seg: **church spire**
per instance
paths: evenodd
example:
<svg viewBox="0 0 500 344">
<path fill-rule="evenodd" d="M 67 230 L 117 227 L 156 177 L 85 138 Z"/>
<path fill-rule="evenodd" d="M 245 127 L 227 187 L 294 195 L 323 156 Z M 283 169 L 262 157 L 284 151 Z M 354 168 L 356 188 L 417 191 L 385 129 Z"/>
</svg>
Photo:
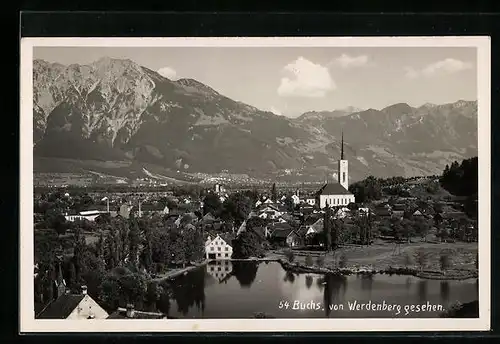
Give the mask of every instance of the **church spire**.
<svg viewBox="0 0 500 344">
<path fill-rule="evenodd" d="M 344 147 L 343 134 L 343 130 L 341 136 L 342 137 L 341 142 L 341 155 L 340 160 L 344 160 Z"/>
</svg>

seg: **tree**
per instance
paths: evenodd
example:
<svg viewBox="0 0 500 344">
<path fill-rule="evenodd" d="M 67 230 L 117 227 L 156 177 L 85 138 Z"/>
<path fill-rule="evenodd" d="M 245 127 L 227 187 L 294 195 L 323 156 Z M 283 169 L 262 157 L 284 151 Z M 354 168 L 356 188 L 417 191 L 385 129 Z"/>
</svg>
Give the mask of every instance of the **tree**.
<svg viewBox="0 0 500 344">
<path fill-rule="evenodd" d="M 274 183 L 272 184 L 271 193 L 271 200 L 274 202 L 278 201 L 277 200 L 277 195 L 276 184 Z"/>
<path fill-rule="evenodd" d="M 420 235 L 426 242 L 427 235 L 431 227 L 429 221 L 423 217 L 416 217 L 414 224 L 415 228 L 416 234 Z"/>
<path fill-rule="evenodd" d="M 311 256 L 312 255 L 307 255 L 305 259 L 305 265 L 308 266 L 312 266 L 313 264 L 313 260 Z"/>
<path fill-rule="evenodd" d="M 139 248 L 141 244 L 141 235 L 139 227 L 137 220 L 134 216 L 131 216 L 129 222 L 130 222 L 129 227 L 130 229 L 128 233 L 128 240 L 129 248 L 128 246 L 129 254 L 129 260 L 133 265 L 137 265 L 138 263 L 139 252 Z"/>
<path fill-rule="evenodd" d="M 264 247 L 263 249 L 264 240 L 254 230 L 248 229 L 240 234 L 233 240 L 233 249 L 232 258 L 237 259 L 246 259 L 252 257 L 258 257 L 264 254 Z"/>
<path fill-rule="evenodd" d="M 290 263 L 293 263 L 294 259 L 295 259 L 295 255 L 293 251 L 294 250 L 289 249 L 284 252 L 287 259 Z"/>
<path fill-rule="evenodd" d="M 252 203 L 250 199 L 246 196 L 241 193 L 233 193 L 227 198 L 223 204 L 223 218 L 227 220 L 234 220 L 235 226 L 239 227 L 248 216 L 252 208 Z"/>
<path fill-rule="evenodd" d="M 377 200 L 381 198 L 382 194 L 382 189 L 380 184 L 380 180 L 370 175 L 367 179 L 354 183 L 349 186 L 349 191 L 354 194 L 357 201 L 361 203 L 373 200 Z"/>
<path fill-rule="evenodd" d="M 327 204 L 325 211 L 323 222 L 324 229 L 323 230 L 324 237 L 325 243 L 325 249 L 326 251 L 330 251 L 332 247 L 331 228 L 331 211 Z"/>
<path fill-rule="evenodd" d="M 321 256 L 318 256 L 316 261 L 316 265 L 321 268 L 322 266 L 323 268 L 325 260 L 324 256 L 320 255 Z"/>
<path fill-rule="evenodd" d="M 443 274 L 446 274 L 446 270 L 449 268 L 450 264 L 450 254 L 447 250 L 443 250 L 440 254 L 440 267 Z"/>
<path fill-rule="evenodd" d="M 293 212 L 295 208 L 295 204 L 291 196 L 287 196 L 284 201 L 285 206 L 288 212 Z"/>
<path fill-rule="evenodd" d="M 222 203 L 220 200 L 219 196 L 213 193 L 208 193 L 205 197 L 203 201 L 203 213 L 206 214 L 210 213 L 215 216 L 219 216 L 222 210 Z"/>
<path fill-rule="evenodd" d="M 408 243 L 412 242 L 411 241 L 411 237 L 415 234 L 414 222 L 407 219 L 403 219 L 403 220 L 401 223 L 405 237 L 406 237 Z"/>
<path fill-rule="evenodd" d="M 425 266 L 427 262 L 427 253 L 424 249 L 420 249 L 416 251 L 415 255 L 417 264 L 419 265 L 421 272 Z"/>
<path fill-rule="evenodd" d="M 345 253 L 342 253 L 340 257 L 339 258 L 339 268 L 345 268 L 347 265 L 348 259 Z"/>
</svg>

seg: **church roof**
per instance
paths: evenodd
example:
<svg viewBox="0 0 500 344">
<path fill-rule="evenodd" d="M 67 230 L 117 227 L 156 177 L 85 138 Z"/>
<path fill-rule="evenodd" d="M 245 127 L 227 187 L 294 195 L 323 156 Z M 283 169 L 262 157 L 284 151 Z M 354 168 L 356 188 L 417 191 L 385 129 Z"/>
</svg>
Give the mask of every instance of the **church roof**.
<svg viewBox="0 0 500 344">
<path fill-rule="evenodd" d="M 353 194 L 346 189 L 339 183 L 326 183 L 317 193 L 317 195 L 350 195 Z"/>
</svg>

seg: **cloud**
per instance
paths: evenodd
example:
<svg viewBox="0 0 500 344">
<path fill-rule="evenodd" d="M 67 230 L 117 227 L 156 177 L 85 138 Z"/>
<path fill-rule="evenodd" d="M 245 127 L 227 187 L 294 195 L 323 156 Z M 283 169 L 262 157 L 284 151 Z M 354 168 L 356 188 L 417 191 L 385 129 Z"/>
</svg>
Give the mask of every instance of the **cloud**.
<svg viewBox="0 0 500 344">
<path fill-rule="evenodd" d="M 411 79 L 414 79 L 421 76 L 428 77 L 433 77 L 439 75 L 452 74 L 473 68 L 471 63 L 451 58 L 448 58 L 443 60 L 432 63 L 428 65 L 420 70 L 416 70 L 410 67 L 406 67 L 406 72 L 405 76 Z"/>
<path fill-rule="evenodd" d="M 342 54 L 342 55 L 333 60 L 333 64 L 337 65 L 345 69 L 350 68 L 352 68 L 368 66 L 370 63 L 368 56 L 364 55 L 356 56 L 350 56 L 346 54 Z"/>
<path fill-rule="evenodd" d="M 177 76 L 177 75 L 176 71 L 172 68 L 168 67 L 162 67 L 164 68 L 160 68 L 157 72 L 162 76 L 171 80 L 175 80 Z"/>
<path fill-rule="evenodd" d="M 406 72 L 405 75 L 407 78 L 412 79 L 418 78 L 419 74 L 420 73 L 413 68 L 411 67 L 405 67 Z"/>
<path fill-rule="evenodd" d="M 319 64 L 316 64 L 302 57 L 299 57 L 293 62 L 284 67 L 284 71 L 290 73 L 293 77 L 283 77 L 277 91 L 280 96 L 287 97 L 308 97 L 313 98 L 324 97 L 328 91 L 334 90 L 336 87 L 335 83 L 330 74 L 328 68 Z"/>
</svg>

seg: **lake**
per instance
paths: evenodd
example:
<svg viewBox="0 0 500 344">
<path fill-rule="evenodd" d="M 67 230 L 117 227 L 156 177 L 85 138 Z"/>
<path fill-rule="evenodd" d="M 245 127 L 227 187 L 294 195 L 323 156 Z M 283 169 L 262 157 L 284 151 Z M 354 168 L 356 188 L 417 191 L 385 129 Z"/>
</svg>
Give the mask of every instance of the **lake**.
<svg viewBox="0 0 500 344">
<path fill-rule="evenodd" d="M 286 272 L 278 262 L 218 261 L 197 269 L 168 282 L 172 290 L 168 314 L 180 318 L 252 318 L 255 313 L 261 312 L 277 318 L 319 318 L 323 317 L 338 318 L 437 317 L 441 311 L 457 301 L 464 303 L 478 300 L 478 285 L 476 279 L 457 281 L 427 280 L 411 276 L 389 275 L 380 274 L 340 276 L 312 274 L 299 274 Z"/>
</svg>

